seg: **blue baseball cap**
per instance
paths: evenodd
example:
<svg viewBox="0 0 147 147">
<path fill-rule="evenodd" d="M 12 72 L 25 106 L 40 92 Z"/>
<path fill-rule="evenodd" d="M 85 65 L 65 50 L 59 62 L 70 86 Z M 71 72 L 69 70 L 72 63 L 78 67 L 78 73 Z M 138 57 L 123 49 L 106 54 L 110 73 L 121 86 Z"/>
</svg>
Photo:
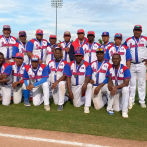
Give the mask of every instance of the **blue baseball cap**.
<svg viewBox="0 0 147 147">
<path fill-rule="evenodd" d="M 102 33 L 102 36 L 109 36 L 109 32 L 106 32 L 106 31 Z"/>
<path fill-rule="evenodd" d="M 76 48 L 75 55 L 76 57 L 76 55 L 80 55 L 84 56 L 84 52 L 82 46 L 81 48 L 80 46 Z"/>
</svg>

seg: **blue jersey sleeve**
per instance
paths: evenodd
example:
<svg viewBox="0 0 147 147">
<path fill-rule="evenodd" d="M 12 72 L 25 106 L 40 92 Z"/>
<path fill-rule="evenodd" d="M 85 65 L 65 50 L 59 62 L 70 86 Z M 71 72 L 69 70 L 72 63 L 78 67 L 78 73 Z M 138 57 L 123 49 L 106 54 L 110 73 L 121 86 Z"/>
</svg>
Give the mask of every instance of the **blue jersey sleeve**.
<svg viewBox="0 0 147 147">
<path fill-rule="evenodd" d="M 34 44 L 30 41 L 28 41 L 26 49 L 26 52 L 32 52 L 33 50 L 33 48 Z"/>
<path fill-rule="evenodd" d="M 63 72 L 63 74 L 66 74 L 66 67 L 67 69 L 69 65 L 67 63 L 64 67 Z"/>
<path fill-rule="evenodd" d="M 64 71 L 67 77 L 71 77 L 72 75 L 71 70 L 69 65 L 68 63 L 65 67 Z"/>
<path fill-rule="evenodd" d="M 107 70 L 106 75 L 106 77 L 109 77 L 110 76 L 110 72 L 111 71 Z"/>
<path fill-rule="evenodd" d="M 28 84 L 27 80 L 24 80 L 25 85 L 27 88 Z"/>
<path fill-rule="evenodd" d="M 49 75 L 51 71 L 49 65 L 49 63 L 46 67 L 48 72 Z"/>
<path fill-rule="evenodd" d="M 10 65 L 8 65 L 5 69 L 3 73 L 3 74 L 8 75 L 10 75 L 12 71 L 12 66 Z"/>
<path fill-rule="evenodd" d="M 43 69 L 42 76 L 43 77 L 48 77 L 49 76 L 47 66 Z"/>
<path fill-rule="evenodd" d="M 104 58 L 104 60 L 109 61 L 110 60 L 109 51 L 107 48 Z"/>
<path fill-rule="evenodd" d="M 124 79 L 130 79 L 131 78 L 131 74 L 129 69 L 126 69 L 124 72 Z"/>
<path fill-rule="evenodd" d="M 90 65 L 88 65 L 86 69 L 86 73 L 85 76 L 91 76 L 92 74 L 92 69 Z"/>
<path fill-rule="evenodd" d="M 47 46 L 51 46 L 51 45 L 47 40 Z"/>
<path fill-rule="evenodd" d="M 132 56 L 129 48 L 127 48 L 126 53 L 126 61 L 132 60 Z"/>
<path fill-rule="evenodd" d="M 26 69 L 24 70 L 23 79 L 27 79 L 25 80 L 29 79 L 29 76 L 27 70 Z"/>
<path fill-rule="evenodd" d="M 13 46 L 12 55 L 13 59 L 14 58 L 16 57 L 16 53 L 20 52 L 19 51 L 18 47 L 17 46 Z"/>
<path fill-rule="evenodd" d="M 108 82 L 108 75 L 103 82 L 105 84 L 109 83 Z"/>
<path fill-rule="evenodd" d="M 47 81 L 47 77 L 43 77 L 41 80 L 33 84 L 34 86 L 35 87 L 42 84 Z"/>
</svg>

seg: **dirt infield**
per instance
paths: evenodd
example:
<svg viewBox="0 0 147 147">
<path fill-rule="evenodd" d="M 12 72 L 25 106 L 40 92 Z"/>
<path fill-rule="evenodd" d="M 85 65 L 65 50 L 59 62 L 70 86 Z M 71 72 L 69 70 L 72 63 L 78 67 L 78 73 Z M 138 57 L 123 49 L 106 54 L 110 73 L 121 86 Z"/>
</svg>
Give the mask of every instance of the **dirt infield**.
<svg viewBox="0 0 147 147">
<path fill-rule="evenodd" d="M 76 146 L 76 147 L 80 146 L 99 147 L 143 147 L 147 146 L 147 142 L 143 141 L 144 142 L 139 141 L 129 140 L 119 139 L 104 137 L 88 135 L 79 134 L 71 133 L 56 132 L 52 131 L 36 130 L 30 129 L 26 129 L 11 127 L 0 126 L 0 146 L 5 147 L 19 147 L 17 146 L 26 147 L 42 147 L 40 146 L 47 147 L 49 146 L 54 147 L 69 147 Z"/>
</svg>

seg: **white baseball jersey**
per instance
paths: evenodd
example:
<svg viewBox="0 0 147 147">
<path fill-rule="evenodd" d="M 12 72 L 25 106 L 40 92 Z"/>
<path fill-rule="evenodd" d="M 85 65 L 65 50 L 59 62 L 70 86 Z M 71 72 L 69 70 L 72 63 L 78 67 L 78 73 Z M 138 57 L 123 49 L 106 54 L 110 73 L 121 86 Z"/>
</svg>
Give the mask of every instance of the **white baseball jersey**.
<svg viewBox="0 0 147 147">
<path fill-rule="evenodd" d="M 26 49 L 26 52 L 32 52 L 33 56 L 34 55 L 40 56 L 39 57 L 43 62 L 44 64 L 46 59 L 47 45 L 48 44 L 47 40 L 43 39 L 42 39 L 40 43 L 37 39 L 33 39 L 29 41 L 28 41 Z"/>
<path fill-rule="evenodd" d="M 93 61 L 97 60 L 96 53 L 97 48 L 99 48 L 100 44 L 95 42 L 92 43 L 94 44 L 90 44 L 88 43 L 84 44 L 82 48 L 83 48 L 84 52 L 84 60 L 88 62 L 88 63 L 92 63 Z"/>
<path fill-rule="evenodd" d="M 113 46 L 113 43 L 112 42 L 109 42 L 105 45 L 103 44 L 99 46 L 103 48 L 104 48 L 104 53 L 106 53 L 106 49 L 107 51 L 108 47 Z"/>
<path fill-rule="evenodd" d="M 64 60 L 59 61 L 61 62 L 55 62 L 55 60 L 51 60 L 47 66 L 48 71 L 50 78 L 50 82 L 53 83 L 60 79 L 63 75 L 64 73 L 65 75 L 65 67 L 68 63 Z"/>
<path fill-rule="evenodd" d="M 0 52 L 2 52 L 3 53 L 5 58 L 8 59 L 12 59 L 12 51 L 13 47 L 16 43 L 16 38 L 12 36 L 11 36 L 8 38 L 7 38 L 2 35 L 0 35 Z"/>
<path fill-rule="evenodd" d="M 71 42 L 66 43 L 65 41 L 61 42 L 60 44 L 62 48 L 63 54 L 63 59 L 69 63 L 70 62 L 69 53 L 68 54 L 65 50 L 65 48 L 70 48 L 71 44 Z"/>
<path fill-rule="evenodd" d="M 130 50 L 127 46 L 123 45 L 117 46 L 113 45 L 113 46 L 108 47 L 108 49 L 107 49 L 105 54 L 104 59 L 110 62 L 110 64 L 114 64 L 112 62 L 112 58 L 113 54 L 117 53 L 120 54 L 121 58 L 121 64 L 127 65 L 126 64 L 126 62 L 132 59 L 132 57 L 130 51 Z"/>
<path fill-rule="evenodd" d="M 147 37 L 143 36 L 139 37 L 141 38 L 135 39 L 134 35 L 133 37 L 128 38 L 125 42 L 125 45 L 129 47 L 132 55 L 132 62 L 135 63 L 139 63 L 143 61 L 145 59 L 147 59 Z"/>
</svg>

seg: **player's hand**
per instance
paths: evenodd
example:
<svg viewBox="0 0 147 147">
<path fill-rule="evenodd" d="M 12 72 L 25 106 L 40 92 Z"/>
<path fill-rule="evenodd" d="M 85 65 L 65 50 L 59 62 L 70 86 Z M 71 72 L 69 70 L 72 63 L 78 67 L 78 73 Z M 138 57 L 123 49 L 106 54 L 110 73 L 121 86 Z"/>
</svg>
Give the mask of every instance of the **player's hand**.
<svg viewBox="0 0 147 147">
<path fill-rule="evenodd" d="M 117 87 L 113 87 L 112 91 L 110 93 L 111 96 L 114 96 L 116 93 L 118 88 Z"/>
<path fill-rule="evenodd" d="M 18 84 L 18 82 L 14 82 L 12 85 L 13 89 L 15 89 L 15 88 Z"/>
<path fill-rule="evenodd" d="M 74 95 L 73 95 L 72 91 L 67 92 L 69 93 L 69 98 L 73 100 L 74 99 Z"/>
<path fill-rule="evenodd" d="M 39 62 L 40 64 L 44 62 L 43 61 L 39 59 Z"/>
<path fill-rule="evenodd" d="M 10 61 L 5 59 L 5 62 L 9 64 L 11 64 L 11 62 Z"/>
<path fill-rule="evenodd" d="M 58 47 L 61 48 L 62 48 L 61 44 L 58 44 Z"/>
<path fill-rule="evenodd" d="M 144 63 L 147 67 L 147 59 L 144 60 L 145 63 Z"/>
<path fill-rule="evenodd" d="M 98 86 L 94 89 L 94 93 L 96 96 L 99 92 L 101 87 L 99 86 Z"/>
<path fill-rule="evenodd" d="M 91 79 L 89 83 L 92 84 L 94 84 L 94 80 Z"/>
<path fill-rule="evenodd" d="M 82 93 L 86 93 L 85 92 L 87 88 L 87 83 L 84 83 L 82 87 Z"/>
<path fill-rule="evenodd" d="M 65 48 L 65 51 L 68 53 L 70 49 L 71 48 Z"/>
<path fill-rule="evenodd" d="M 31 84 L 27 86 L 27 90 L 31 91 L 34 87 L 34 86 L 35 85 Z"/>
<path fill-rule="evenodd" d="M 57 81 L 54 83 L 53 84 L 52 86 L 51 89 L 55 89 L 57 86 L 58 82 Z"/>
</svg>

